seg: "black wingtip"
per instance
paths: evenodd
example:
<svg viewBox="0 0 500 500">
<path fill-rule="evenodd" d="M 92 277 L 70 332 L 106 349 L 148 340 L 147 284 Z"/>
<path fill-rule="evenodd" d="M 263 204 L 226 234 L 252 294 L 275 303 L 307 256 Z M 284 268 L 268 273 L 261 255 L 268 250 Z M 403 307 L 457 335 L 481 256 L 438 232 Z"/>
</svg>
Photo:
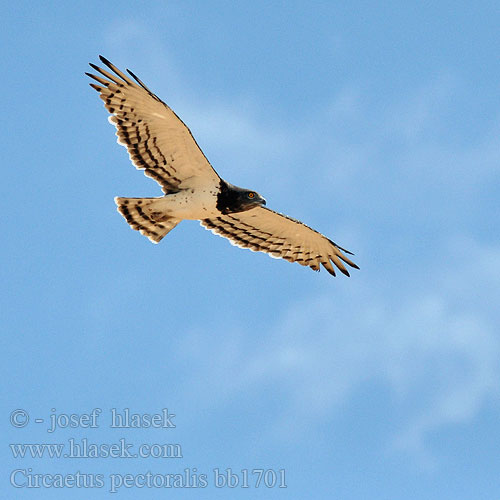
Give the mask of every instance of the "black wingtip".
<svg viewBox="0 0 500 500">
<path fill-rule="evenodd" d="M 336 277 L 335 268 L 333 267 L 330 268 L 332 269 L 328 269 L 323 263 L 323 268 L 326 269 L 327 272 L 331 275 L 335 277 Z"/>
<path fill-rule="evenodd" d="M 126 71 L 138 82 L 140 82 L 139 78 L 130 70 L 127 67 Z"/>
<path fill-rule="evenodd" d="M 345 276 L 350 277 L 350 276 L 349 272 L 345 269 L 339 268 L 339 269 Z"/>
<path fill-rule="evenodd" d="M 111 64 L 109 60 L 103 56 L 101 55 L 99 55 L 99 59 L 105 64 L 109 67 Z"/>
<path fill-rule="evenodd" d="M 333 241 L 331 239 L 327 238 L 330 243 L 337 248 L 342 251 L 350 255 L 355 255 L 354 253 L 340 246 Z"/>
<path fill-rule="evenodd" d="M 153 93 L 151 91 L 132 71 L 127 68 L 126 70 L 131 77 L 145 90 L 154 98 L 159 101 L 162 102 L 164 102 L 160 99 Z"/>
<path fill-rule="evenodd" d="M 350 255 L 355 255 L 354 253 L 342 247 L 339 247 L 341 246 L 335 244 L 336 247 L 337 245 L 337 248 L 341 250 Z"/>
</svg>

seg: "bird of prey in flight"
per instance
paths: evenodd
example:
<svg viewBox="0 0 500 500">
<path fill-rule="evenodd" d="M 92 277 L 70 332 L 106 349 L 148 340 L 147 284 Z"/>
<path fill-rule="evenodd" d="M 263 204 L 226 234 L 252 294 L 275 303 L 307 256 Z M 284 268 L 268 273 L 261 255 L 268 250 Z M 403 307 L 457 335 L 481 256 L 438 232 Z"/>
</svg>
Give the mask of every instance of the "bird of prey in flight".
<svg viewBox="0 0 500 500">
<path fill-rule="evenodd" d="M 99 94 L 110 114 L 109 120 L 117 129 L 118 142 L 127 148 L 131 160 L 135 167 L 158 182 L 165 196 L 150 198 L 137 198 L 115 197 L 117 208 L 132 228 L 139 231 L 156 244 L 183 219 L 199 220 L 202 226 L 227 239 L 236 246 L 267 253 L 273 257 L 285 259 L 319 271 L 321 265 L 331 274 L 335 276 L 334 264 L 343 274 L 350 276 L 344 264 L 359 269 L 345 254 L 352 254 L 321 234 L 301 222 L 266 208 L 266 200 L 255 191 L 237 187 L 222 179 L 212 167 L 187 127 L 168 105 L 148 89 L 145 84 L 130 71 L 126 74 L 118 69 L 104 57 L 99 56 L 106 69 L 90 64 L 97 74 L 85 73 L 97 82 L 90 84 Z"/>
</svg>

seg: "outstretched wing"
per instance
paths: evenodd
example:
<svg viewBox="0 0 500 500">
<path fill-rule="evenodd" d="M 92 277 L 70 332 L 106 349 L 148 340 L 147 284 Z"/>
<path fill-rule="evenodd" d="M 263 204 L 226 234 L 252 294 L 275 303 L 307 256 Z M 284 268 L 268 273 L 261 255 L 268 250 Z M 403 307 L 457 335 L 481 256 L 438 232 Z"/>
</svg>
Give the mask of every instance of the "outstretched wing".
<svg viewBox="0 0 500 500">
<path fill-rule="evenodd" d="M 111 115 L 109 119 L 117 128 L 118 142 L 127 148 L 132 162 L 138 169 L 144 170 L 144 174 L 158 181 L 165 193 L 174 192 L 182 188 L 195 187 L 201 185 L 219 185 L 219 177 L 197 144 L 190 131 L 175 113 L 143 84 L 131 71 L 127 70 L 134 80 L 120 71 L 101 55 L 100 60 L 110 69 L 112 73 L 93 64 L 89 65 L 100 75 L 85 73 L 98 82 L 89 84 L 97 91 Z"/>
<path fill-rule="evenodd" d="M 331 274 L 335 276 L 335 271 L 332 262 L 345 275 L 350 276 L 344 264 L 345 263 L 354 268 L 359 269 L 343 252 L 350 254 L 352 253 L 340 247 L 324 236 L 301 222 L 263 207 L 258 207 L 247 211 L 230 214 L 215 218 L 202 220 L 201 225 L 215 233 L 230 240 L 232 244 L 255 251 L 262 251 L 276 258 L 281 258 L 310 267 L 314 270 L 319 271 L 321 265 Z"/>
</svg>

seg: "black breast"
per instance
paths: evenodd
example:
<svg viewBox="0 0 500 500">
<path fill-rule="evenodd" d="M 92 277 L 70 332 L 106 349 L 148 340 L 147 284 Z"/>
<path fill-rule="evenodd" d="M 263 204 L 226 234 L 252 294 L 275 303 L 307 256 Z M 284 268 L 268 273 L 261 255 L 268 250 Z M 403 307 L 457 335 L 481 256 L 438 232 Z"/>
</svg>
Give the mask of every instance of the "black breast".
<svg viewBox="0 0 500 500">
<path fill-rule="evenodd" d="M 217 203 L 216 208 L 223 214 L 227 214 L 242 211 L 241 200 L 241 196 L 242 190 L 233 186 L 221 179 L 220 182 L 219 193 L 217 197 Z"/>
</svg>

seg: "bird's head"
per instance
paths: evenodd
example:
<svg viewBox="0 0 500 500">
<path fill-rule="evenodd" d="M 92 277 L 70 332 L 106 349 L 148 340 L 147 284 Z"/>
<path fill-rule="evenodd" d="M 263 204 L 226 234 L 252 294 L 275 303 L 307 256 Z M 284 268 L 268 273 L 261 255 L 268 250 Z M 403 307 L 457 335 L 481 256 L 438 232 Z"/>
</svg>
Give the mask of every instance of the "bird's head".
<svg viewBox="0 0 500 500">
<path fill-rule="evenodd" d="M 258 206 L 266 205 L 266 201 L 261 195 L 254 191 L 248 190 L 242 190 L 238 197 L 241 209 L 240 211 L 245 211 L 254 208 Z"/>
<path fill-rule="evenodd" d="M 261 195 L 254 191 L 237 187 L 230 184 L 222 180 L 221 185 L 221 193 L 220 193 L 217 206 L 222 213 L 233 213 L 246 211 L 256 207 L 266 205 L 266 200 Z"/>
</svg>

